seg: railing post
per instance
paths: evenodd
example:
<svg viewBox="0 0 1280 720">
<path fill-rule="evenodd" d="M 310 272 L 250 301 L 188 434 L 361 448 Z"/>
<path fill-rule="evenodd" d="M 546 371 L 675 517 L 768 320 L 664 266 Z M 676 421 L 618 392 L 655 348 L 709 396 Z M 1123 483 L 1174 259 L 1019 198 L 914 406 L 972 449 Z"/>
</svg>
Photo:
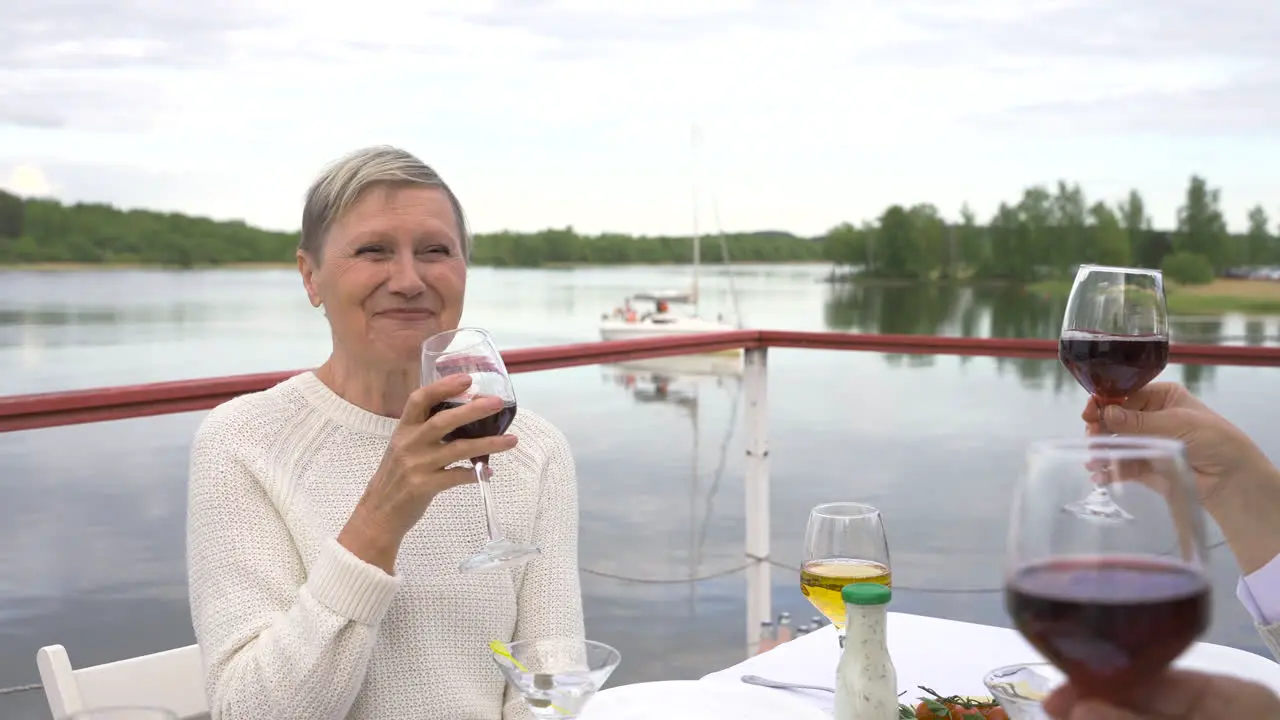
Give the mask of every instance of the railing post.
<svg viewBox="0 0 1280 720">
<path fill-rule="evenodd" d="M 758 650 L 761 623 L 772 618 L 771 597 L 770 532 L 770 498 L 768 464 L 767 347 L 746 349 L 744 376 L 746 398 L 745 421 L 747 432 L 745 474 L 745 553 L 748 559 L 747 574 L 747 650 L 749 657 Z"/>
</svg>

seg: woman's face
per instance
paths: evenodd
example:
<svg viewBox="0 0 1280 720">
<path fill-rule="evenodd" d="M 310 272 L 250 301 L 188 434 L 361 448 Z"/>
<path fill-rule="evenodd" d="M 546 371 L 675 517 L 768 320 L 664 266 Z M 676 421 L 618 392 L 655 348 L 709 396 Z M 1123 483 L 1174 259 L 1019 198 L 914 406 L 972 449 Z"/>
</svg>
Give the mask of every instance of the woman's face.
<svg viewBox="0 0 1280 720">
<path fill-rule="evenodd" d="M 435 333 L 457 328 L 463 308 L 466 272 L 458 223 L 447 196 L 443 190 L 410 185 L 377 185 L 366 190 L 348 212 L 333 223 L 322 245 L 320 262 L 299 250 L 298 262 L 304 285 L 313 305 L 323 304 L 332 332 L 335 349 L 357 363 L 379 368 L 419 364 L 421 343 Z"/>
</svg>

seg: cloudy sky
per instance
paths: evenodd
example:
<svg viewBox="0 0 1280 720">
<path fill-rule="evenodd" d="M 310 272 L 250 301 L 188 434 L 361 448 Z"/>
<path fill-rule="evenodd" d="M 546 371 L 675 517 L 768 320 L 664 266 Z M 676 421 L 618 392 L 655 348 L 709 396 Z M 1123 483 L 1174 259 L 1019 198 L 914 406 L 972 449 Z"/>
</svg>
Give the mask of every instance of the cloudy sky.
<svg viewBox="0 0 1280 720">
<path fill-rule="evenodd" d="M 363 144 L 403 145 L 440 170 L 459 193 L 478 231 L 572 225 L 583 231 L 687 232 L 694 213 L 693 176 L 701 188 L 700 223 L 713 228 L 712 195 L 725 230 L 776 228 L 815 234 L 838 222 L 873 217 L 890 203 L 933 202 L 951 217 L 967 199 L 983 218 L 1029 184 L 1065 178 L 1081 182 L 1090 198 L 1117 199 L 1133 186 L 1144 191 L 1158 226 L 1171 225 L 1189 174 L 1200 173 L 1223 189 L 1228 220 L 1238 228 L 1248 207 L 1260 201 L 1280 217 L 1280 4 L 1268 0 L 433 0 L 368 0 L 324 3 L 313 0 L 5 0 L 0 7 L 0 183 L 17 192 L 239 218 L 270 227 L 296 229 L 304 187 L 325 162 Z M 691 126 L 701 127 L 701 150 L 691 152 Z"/>
</svg>

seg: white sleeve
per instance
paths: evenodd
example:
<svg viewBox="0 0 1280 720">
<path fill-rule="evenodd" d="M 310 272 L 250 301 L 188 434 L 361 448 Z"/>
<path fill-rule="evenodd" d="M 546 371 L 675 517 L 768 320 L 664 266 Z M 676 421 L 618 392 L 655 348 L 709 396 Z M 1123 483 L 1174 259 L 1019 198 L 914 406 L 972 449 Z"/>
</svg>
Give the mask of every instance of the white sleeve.
<svg viewBox="0 0 1280 720">
<path fill-rule="evenodd" d="M 232 418 L 218 418 L 216 409 L 197 431 L 191 452 L 187 538 L 189 589 L 193 627 L 204 658 L 207 691 L 213 720 L 339 720 L 347 715 L 363 683 L 379 626 L 399 587 L 399 579 L 355 557 L 333 538 L 326 539 L 308 573 L 284 522 L 262 484 L 237 457 L 237 449 L 257 445 Z"/>
</svg>

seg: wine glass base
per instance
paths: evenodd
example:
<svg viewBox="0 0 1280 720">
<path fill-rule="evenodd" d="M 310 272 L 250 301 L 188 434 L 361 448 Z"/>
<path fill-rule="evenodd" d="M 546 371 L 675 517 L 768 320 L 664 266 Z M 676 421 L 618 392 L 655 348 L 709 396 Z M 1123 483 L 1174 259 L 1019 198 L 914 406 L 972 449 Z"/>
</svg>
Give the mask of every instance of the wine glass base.
<svg viewBox="0 0 1280 720">
<path fill-rule="evenodd" d="M 487 543 L 481 552 L 465 561 L 459 566 L 460 572 L 485 572 L 521 566 L 540 555 L 540 549 L 531 545 L 522 545 L 503 540 Z"/>
<path fill-rule="evenodd" d="M 1081 518 L 1106 523 L 1122 523 L 1134 520 L 1134 516 L 1119 506 L 1107 495 L 1097 497 L 1091 494 L 1088 498 L 1065 505 L 1064 510 L 1072 513 Z"/>
</svg>

